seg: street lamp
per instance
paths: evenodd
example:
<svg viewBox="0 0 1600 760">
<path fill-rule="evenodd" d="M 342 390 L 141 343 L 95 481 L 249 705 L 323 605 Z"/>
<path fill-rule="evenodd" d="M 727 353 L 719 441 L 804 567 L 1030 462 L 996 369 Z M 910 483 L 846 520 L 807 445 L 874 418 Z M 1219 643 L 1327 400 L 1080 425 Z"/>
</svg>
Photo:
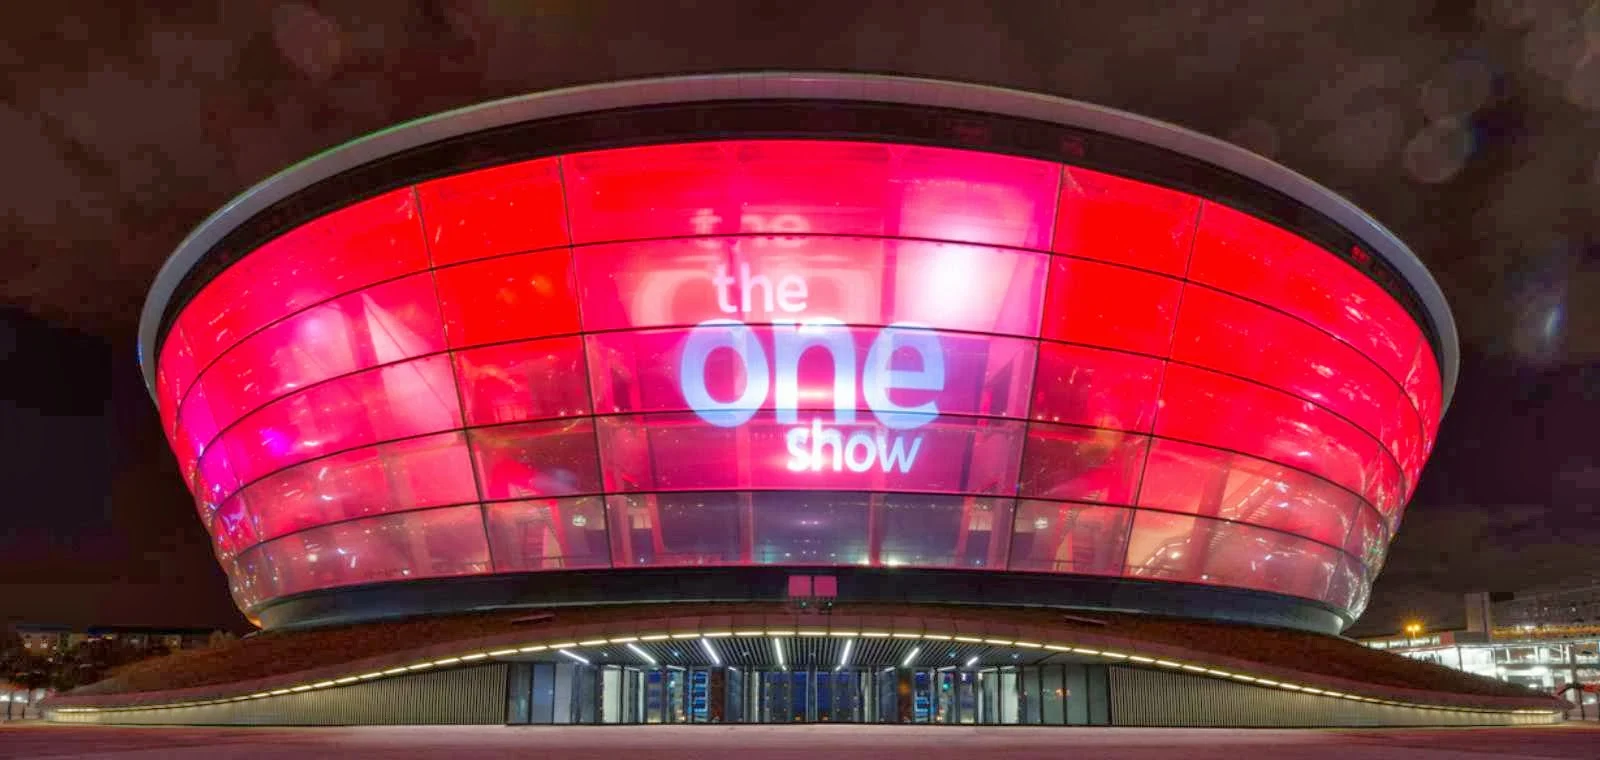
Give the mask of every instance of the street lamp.
<svg viewBox="0 0 1600 760">
<path fill-rule="evenodd" d="M 1423 632 L 1423 625 L 1419 622 L 1410 622 L 1405 624 L 1403 629 L 1408 638 L 1416 638 Z"/>
</svg>

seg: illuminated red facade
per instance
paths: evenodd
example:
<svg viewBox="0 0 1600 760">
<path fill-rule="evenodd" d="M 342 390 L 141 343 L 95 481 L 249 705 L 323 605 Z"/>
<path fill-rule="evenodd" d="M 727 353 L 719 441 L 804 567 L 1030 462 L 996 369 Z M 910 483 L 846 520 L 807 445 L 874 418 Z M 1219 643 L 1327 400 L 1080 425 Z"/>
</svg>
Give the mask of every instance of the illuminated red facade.
<svg viewBox="0 0 1600 760">
<path fill-rule="evenodd" d="M 378 583 L 600 569 L 750 567 L 904 568 L 901 582 L 915 583 L 913 568 L 1114 578 L 1253 590 L 1318 603 L 1347 617 L 1357 616 L 1432 444 L 1442 410 L 1441 365 L 1419 319 L 1343 254 L 1204 194 L 1043 158 L 889 140 L 733 137 L 564 152 L 407 182 L 300 221 L 246 251 L 172 307 L 157 352 L 155 390 L 165 429 L 241 608 L 250 613 L 287 597 Z"/>
</svg>

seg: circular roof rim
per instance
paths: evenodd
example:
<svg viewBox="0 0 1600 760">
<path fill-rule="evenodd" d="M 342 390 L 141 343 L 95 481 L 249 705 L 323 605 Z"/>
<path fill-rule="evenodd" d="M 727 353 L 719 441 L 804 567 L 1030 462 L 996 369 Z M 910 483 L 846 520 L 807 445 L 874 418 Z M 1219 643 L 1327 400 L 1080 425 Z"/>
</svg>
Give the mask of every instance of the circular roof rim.
<svg viewBox="0 0 1600 760">
<path fill-rule="evenodd" d="M 909 76 L 842 72 L 761 71 L 653 77 L 575 86 L 500 99 L 431 115 L 371 133 L 301 161 L 252 186 L 206 218 L 185 237 L 159 270 L 140 313 L 137 350 L 146 389 L 155 398 L 156 357 L 145 352 L 153 349 L 166 306 L 187 272 L 230 231 L 280 200 L 342 172 L 401 151 L 458 136 L 522 122 L 625 107 L 745 99 L 828 99 L 963 109 L 1028 119 L 1112 134 L 1187 155 L 1259 183 L 1321 213 L 1363 241 L 1395 269 L 1416 292 L 1436 330 L 1442 350 L 1442 416 L 1451 404 L 1459 370 L 1459 338 L 1453 316 L 1438 283 L 1415 253 L 1391 231 L 1339 194 L 1288 168 L 1238 146 L 1164 121 L 1068 98 L 990 85 Z"/>
</svg>

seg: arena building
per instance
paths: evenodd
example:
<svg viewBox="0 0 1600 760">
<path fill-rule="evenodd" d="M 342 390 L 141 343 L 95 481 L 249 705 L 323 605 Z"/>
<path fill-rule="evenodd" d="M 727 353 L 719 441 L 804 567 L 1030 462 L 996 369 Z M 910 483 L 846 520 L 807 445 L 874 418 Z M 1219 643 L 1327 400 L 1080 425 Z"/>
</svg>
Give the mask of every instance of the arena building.
<svg viewBox="0 0 1600 760">
<path fill-rule="evenodd" d="M 54 701 L 56 719 L 192 722 L 790 722 L 1336 724 L 1519 722 L 1555 719 L 1548 698 L 1465 681 L 1415 689 L 1385 680 L 1381 660 L 1328 673 L 1342 655 L 1298 656 L 1336 646 L 1401 661 L 1333 637 L 1358 617 L 1426 459 L 1456 379 L 1456 331 L 1439 287 L 1400 240 L 1337 195 L 1259 156 L 1176 127 L 1076 102 L 973 85 L 867 75 L 782 73 L 669 78 L 584 87 L 495 102 L 399 126 L 311 158 L 242 194 L 188 237 L 155 279 L 141 324 L 140 357 L 168 436 L 241 609 L 267 633 L 223 650 L 239 670 L 174 662 L 167 681 L 95 688 Z"/>
</svg>

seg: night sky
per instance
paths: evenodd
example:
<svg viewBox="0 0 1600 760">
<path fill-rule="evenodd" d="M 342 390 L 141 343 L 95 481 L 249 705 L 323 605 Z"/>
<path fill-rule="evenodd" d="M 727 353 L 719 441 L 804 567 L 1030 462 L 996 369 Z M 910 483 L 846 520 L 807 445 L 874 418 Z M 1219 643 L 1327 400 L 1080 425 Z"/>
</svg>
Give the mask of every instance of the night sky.
<svg viewBox="0 0 1600 760">
<path fill-rule="evenodd" d="M 0 182 L 0 488 L 0 621 L 241 626 L 137 374 L 133 343 L 139 305 L 158 267 L 187 231 L 247 186 L 300 159 L 386 125 L 486 99 L 619 77 L 756 68 L 822 68 L 904 73 L 993 83 L 1069 96 L 1174 122 L 1260 151 L 1352 199 L 1408 242 L 1437 275 L 1464 336 L 1460 383 L 1429 464 L 1358 632 L 1394 630 L 1409 615 L 1439 626 L 1461 622 L 1459 593 L 1600 580 L 1600 253 L 1600 6 L 1582 2 L 1360 0 L 1351 2 L 1161 2 L 1073 3 L 867 2 L 646 2 L 462 0 L 375 3 L 351 0 L 325 3 L 219 3 L 165 15 L 112 3 L 9 4 L 0 23 L 0 58 L 7 73 L 0 122 L 5 182 Z"/>
</svg>

